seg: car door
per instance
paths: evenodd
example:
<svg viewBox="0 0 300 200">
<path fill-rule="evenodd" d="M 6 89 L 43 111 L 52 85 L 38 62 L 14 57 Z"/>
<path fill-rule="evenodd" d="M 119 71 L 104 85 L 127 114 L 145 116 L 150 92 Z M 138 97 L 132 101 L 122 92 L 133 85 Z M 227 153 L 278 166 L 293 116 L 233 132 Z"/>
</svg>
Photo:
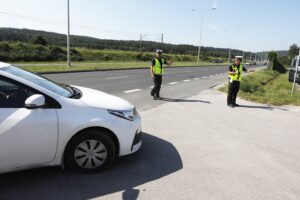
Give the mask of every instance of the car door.
<svg viewBox="0 0 300 200">
<path fill-rule="evenodd" d="M 50 162 L 54 160 L 57 148 L 58 134 L 58 121 L 56 109 L 48 105 L 44 108 L 30 109 L 25 108 L 25 100 L 30 96 L 38 93 L 37 91 L 13 80 L 0 76 L 0 170 L 9 170 L 15 168 L 41 164 Z"/>
</svg>

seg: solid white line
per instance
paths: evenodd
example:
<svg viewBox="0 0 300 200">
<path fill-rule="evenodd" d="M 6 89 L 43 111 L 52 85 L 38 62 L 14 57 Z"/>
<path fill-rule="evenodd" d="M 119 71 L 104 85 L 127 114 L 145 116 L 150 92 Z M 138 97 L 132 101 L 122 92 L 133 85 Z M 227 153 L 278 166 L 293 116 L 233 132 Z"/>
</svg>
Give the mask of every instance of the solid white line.
<svg viewBox="0 0 300 200">
<path fill-rule="evenodd" d="M 202 79 L 206 79 L 208 77 L 205 76 L 203 77 L 202 78 Z"/>
<path fill-rule="evenodd" d="M 141 91 L 141 89 L 132 89 L 134 90 L 129 90 L 123 92 L 125 93 L 131 93 Z"/>
<path fill-rule="evenodd" d="M 128 78 L 128 76 L 120 76 L 122 77 L 117 77 L 105 78 L 105 80 L 110 80 L 117 79 Z"/>
<path fill-rule="evenodd" d="M 172 82 L 167 84 L 172 85 L 179 83 L 177 82 Z"/>
<path fill-rule="evenodd" d="M 183 80 L 184 82 L 188 82 L 192 80 Z"/>
</svg>

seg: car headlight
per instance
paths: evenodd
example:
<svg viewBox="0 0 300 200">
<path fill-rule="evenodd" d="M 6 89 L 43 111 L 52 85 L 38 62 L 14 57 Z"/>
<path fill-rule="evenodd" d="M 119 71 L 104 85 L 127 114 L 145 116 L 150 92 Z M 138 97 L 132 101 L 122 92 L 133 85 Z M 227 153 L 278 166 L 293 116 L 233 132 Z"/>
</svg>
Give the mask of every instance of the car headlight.
<svg viewBox="0 0 300 200">
<path fill-rule="evenodd" d="M 136 109 L 135 107 L 133 110 L 127 111 L 112 110 L 108 110 L 109 113 L 115 116 L 128 120 L 133 121 L 137 118 L 138 114 L 137 110 Z"/>
</svg>

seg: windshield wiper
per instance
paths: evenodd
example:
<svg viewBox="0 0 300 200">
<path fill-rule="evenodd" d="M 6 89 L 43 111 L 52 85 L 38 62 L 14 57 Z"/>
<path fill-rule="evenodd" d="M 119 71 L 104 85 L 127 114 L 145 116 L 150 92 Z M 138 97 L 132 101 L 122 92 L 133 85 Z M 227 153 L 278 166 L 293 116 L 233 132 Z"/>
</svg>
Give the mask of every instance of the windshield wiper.
<svg viewBox="0 0 300 200">
<path fill-rule="evenodd" d="M 73 98 L 78 99 L 81 97 L 81 93 L 78 91 L 79 90 L 69 85 L 65 84 L 60 84 L 62 85 L 71 92 L 71 96 L 70 94 L 69 98 Z"/>
</svg>

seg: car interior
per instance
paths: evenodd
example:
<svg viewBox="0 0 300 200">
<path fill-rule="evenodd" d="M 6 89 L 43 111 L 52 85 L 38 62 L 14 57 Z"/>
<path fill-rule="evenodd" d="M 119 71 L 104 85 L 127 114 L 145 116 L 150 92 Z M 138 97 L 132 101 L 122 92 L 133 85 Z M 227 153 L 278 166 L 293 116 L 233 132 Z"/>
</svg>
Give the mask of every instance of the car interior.
<svg viewBox="0 0 300 200">
<path fill-rule="evenodd" d="M 21 85 L 18 85 L 2 79 L 0 79 L 0 107 L 5 108 L 20 108 L 25 106 L 25 100 L 33 94 L 35 94 L 25 87 Z"/>
</svg>

